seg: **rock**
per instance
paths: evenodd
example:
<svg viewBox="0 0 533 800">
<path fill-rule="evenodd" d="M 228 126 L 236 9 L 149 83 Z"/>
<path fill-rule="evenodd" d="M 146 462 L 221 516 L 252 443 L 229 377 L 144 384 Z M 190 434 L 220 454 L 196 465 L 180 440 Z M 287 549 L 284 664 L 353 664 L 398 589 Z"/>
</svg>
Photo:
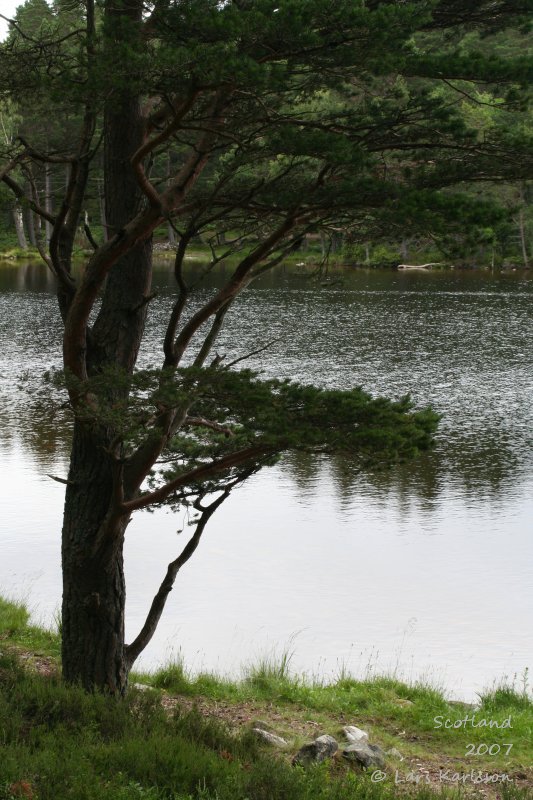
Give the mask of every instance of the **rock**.
<svg viewBox="0 0 533 800">
<path fill-rule="evenodd" d="M 153 252 L 161 252 L 174 251 L 176 250 L 176 246 L 169 243 L 162 242 L 160 243 L 153 243 Z"/>
<path fill-rule="evenodd" d="M 361 729 L 355 726 L 352 725 L 343 727 L 343 731 L 350 744 L 354 744 L 360 742 L 368 742 L 369 738 L 367 733 Z"/>
<path fill-rule="evenodd" d="M 364 767 L 376 766 L 382 768 L 385 766 L 385 756 L 384 752 L 379 746 L 371 744 L 367 742 L 360 742 L 348 745 L 343 751 L 343 756 L 348 760 L 358 763 Z"/>
<path fill-rule="evenodd" d="M 252 730 L 256 737 L 269 744 L 274 746 L 283 747 L 287 745 L 287 741 L 278 735 L 271 732 L 255 726 Z"/>
<path fill-rule="evenodd" d="M 252 729 L 260 729 L 274 734 L 275 730 L 271 724 L 259 719 L 257 719 L 250 722 Z"/>
<path fill-rule="evenodd" d="M 404 758 L 401 753 L 397 748 L 392 748 L 388 750 L 387 749 L 386 754 L 401 761 L 405 759 Z"/>
<path fill-rule="evenodd" d="M 319 737 L 312 742 L 303 746 L 294 757 L 292 761 L 293 765 L 307 766 L 313 763 L 319 763 L 334 755 L 338 749 L 338 742 L 331 736 L 326 734 Z"/>
<path fill-rule="evenodd" d="M 153 690 L 153 687 L 149 685 L 141 683 L 134 683 L 130 686 L 135 689 L 142 692 Z"/>
</svg>

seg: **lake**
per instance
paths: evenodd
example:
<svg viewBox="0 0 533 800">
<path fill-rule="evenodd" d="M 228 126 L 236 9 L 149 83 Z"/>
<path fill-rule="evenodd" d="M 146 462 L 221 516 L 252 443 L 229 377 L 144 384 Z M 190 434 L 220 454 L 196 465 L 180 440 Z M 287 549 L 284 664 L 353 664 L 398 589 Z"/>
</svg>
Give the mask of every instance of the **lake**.
<svg viewBox="0 0 533 800">
<path fill-rule="evenodd" d="M 388 671 L 408 680 L 428 679 L 456 697 L 468 699 L 505 676 L 518 682 L 533 662 L 531 623 L 533 616 L 533 276 L 526 273 L 450 272 L 334 271 L 322 286 L 292 266 L 265 276 L 238 300 L 216 350 L 234 359 L 274 339 L 272 346 L 246 363 L 270 376 L 287 377 L 331 387 L 361 386 L 373 393 L 396 397 L 410 393 L 420 406 L 430 404 L 443 415 L 435 450 L 413 463 L 362 477 L 345 460 L 289 456 L 236 491 L 210 522 L 198 551 L 181 573 L 155 638 L 138 666 L 152 669 L 171 658 L 182 657 L 189 668 L 233 674 L 264 656 L 291 652 L 293 671 L 330 680 L 347 671 L 357 676 Z M 64 488 L 46 475 L 67 475 L 69 423 L 64 411 L 51 407 L 40 375 L 60 364 L 60 329 L 52 280 L 41 265 L 0 266 L 0 471 L 4 495 L 0 528 L 2 593 L 27 600 L 35 618 L 50 623 L 60 606 L 60 537 Z M 136 634 L 169 561 L 184 546 L 183 517 L 159 511 L 137 515 L 127 531 L 128 639 Z M 170 264 L 156 265 L 156 289 L 141 364 L 156 363 L 161 351 L 161 328 L 175 292 Z M 212 291 L 223 277 L 219 270 L 198 297 Z"/>
</svg>

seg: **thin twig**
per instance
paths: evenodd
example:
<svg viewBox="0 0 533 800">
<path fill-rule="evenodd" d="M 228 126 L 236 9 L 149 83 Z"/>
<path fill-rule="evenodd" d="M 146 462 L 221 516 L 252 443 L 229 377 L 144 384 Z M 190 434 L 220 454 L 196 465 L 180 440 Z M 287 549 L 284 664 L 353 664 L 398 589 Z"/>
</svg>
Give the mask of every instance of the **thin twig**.
<svg viewBox="0 0 533 800">
<path fill-rule="evenodd" d="M 267 343 L 261 347 L 242 356 L 230 362 L 224 366 L 225 371 L 240 362 L 250 358 L 264 351 L 270 347 L 277 342 L 282 341 L 283 337 L 277 337 Z"/>
</svg>

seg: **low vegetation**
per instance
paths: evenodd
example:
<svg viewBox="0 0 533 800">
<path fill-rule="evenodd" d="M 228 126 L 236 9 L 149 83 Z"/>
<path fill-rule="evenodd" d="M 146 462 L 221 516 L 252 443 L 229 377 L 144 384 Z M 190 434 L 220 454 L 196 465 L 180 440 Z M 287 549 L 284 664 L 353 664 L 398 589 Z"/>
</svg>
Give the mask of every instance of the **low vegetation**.
<svg viewBox="0 0 533 800">
<path fill-rule="evenodd" d="M 122 701 L 63 685 L 60 679 L 59 633 L 30 625 L 27 608 L 0 598 L 0 732 L 2 743 L 0 766 L 0 800 L 24 797 L 36 800 L 129 800 L 137 797 L 158 800 L 384 800 L 406 797 L 428 800 L 437 796 L 529 800 L 533 795 L 533 773 L 530 766 L 533 705 L 526 685 L 501 686 L 480 697 L 476 708 L 447 701 L 441 692 L 430 686 L 406 684 L 392 678 L 357 681 L 345 675 L 332 685 L 308 683 L 289 674 L 289 655 L 268 659 L 248 670 L 238 684 L 209 675 L 191 676 L 181 664 L 172 664 L 154 674 L 133 676 L 131 689 Z M 341 741 L 343 725 L 359 725 L 385 750 L 395 749 L 402 754 L 388 756 L 386 781 L 373 783 L 371 774 L 347 765 L 340 756 L 310 769 L 293 768 L 289 761 L 300 745 L 325 732 Z M 501 723 L 510 717 L 512 728 L 435 727 L 435 719 L 460 721 L 468 715 Z M 286 750 L 272 750 L 253 736 L 252 727 L 258 719 L 289 741 Z M 469 774 L 471 770 L 489 775 L 508 774 L 508 784 L 466 784 L 460 790 L 451 779 L 454 774 Z M 464 756 L 469 744 L 476 748 L 488 741 L 501 747 L 497 755 Z"/>
</svg>

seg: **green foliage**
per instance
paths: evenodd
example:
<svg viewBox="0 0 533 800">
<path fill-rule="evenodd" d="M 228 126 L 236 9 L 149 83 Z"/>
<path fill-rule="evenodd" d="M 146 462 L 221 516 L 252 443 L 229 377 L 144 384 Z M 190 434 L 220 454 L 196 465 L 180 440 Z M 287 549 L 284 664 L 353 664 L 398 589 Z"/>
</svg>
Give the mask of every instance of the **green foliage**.
<svg viewBox="0 0 533 800">
<path fill-rule="evenodd" d="M 409 396 L 397 401 L 372 397 L 360 388 L 349 390 L 327 390 L 290 381 L 263 380 L 252 370 L 236 370 L 221 368 L 183 368 L 176 371 L 140 370 L 132 375 L 113 366 L 104 370 L 81 387 L 78 382 L 68 379 L 71 390 L 83 392 L 86 399 L 86 412 L 78 408 L 80 418 L 86 413 L 88 426 L 112 429 L 127 447 L 134 448 L 145 436 L 155 414 L 162 409 L 182 409 L 185 413 L 183 425 L 169 442 L 165 460 L 175 461 L 175 466 L 165 468 L 161 476 L 167 481 L 190 469 L 248 448 L 257 448 L 242 465 L 244 471 L 270 463 L 283 451 L 294 450 L 317 453 L 336 453 L 345 455 L 362 468 L 384 466 L 407 459 L 431 447 L 439 417 L 431 409 L 415 410 Z M 240 473 L 237 468 L 228 467 L 223 473 L 225 480 Z M 194 427 L 187 426 L 187 418 L 199 421 Z M 216 482 L 203 487 L 214 491 Z"/>
<path fill-rule="evenodd" d="M 198 398 L 195 407 L 208 417 L 232 423 L 237 443 L 261 441 L 274 450 L 296 449 L 325 452 L 344 452 L 366 463 L 373 461 L 395 461 L 429 447 L 438 417 L 430 410 L 415 412 L 408 397 L 395 402 L 382 398 L 374 399 L 360 388 L 345 391 L 321 389 L 313 386 L 304 386 L 291 381 L 261 380 L 250 370 L 235 371 L 216 369 L 199 371 L 187 370 L 183 375 L 194 380 Z"/>
</svg>

